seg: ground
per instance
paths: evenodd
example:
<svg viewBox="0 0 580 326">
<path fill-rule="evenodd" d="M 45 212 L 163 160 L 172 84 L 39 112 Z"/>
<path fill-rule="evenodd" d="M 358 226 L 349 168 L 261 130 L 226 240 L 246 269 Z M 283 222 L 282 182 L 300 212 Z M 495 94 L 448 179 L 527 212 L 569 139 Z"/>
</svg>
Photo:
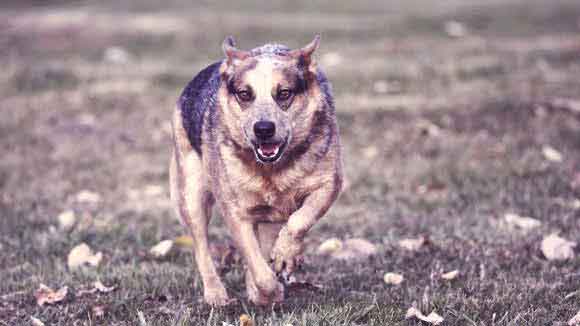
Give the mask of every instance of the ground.
<svg viewBox="0 0 580 326">
<path fill-rule="evenodd" d="M 419 321 L 405 319 L 405 311 L 414 304 L 426 314 L 434 310 L 450 325 L 564 325 L 580 308 L 580 258 L 551 262 L 540 251 L 541 238 L 552 233 L 579 242 L 580 216 L 580 7 L 579 1 L 452 1 L 438 2 L 356 1 L 238 3 L 136 0 L 119 2 L 3 2 L 0 12 L 0 144 L 3 153 L 0 162 L 0 325 L 28 325 L 31 315 L 49 325 L 208 325 L 236 324 L 241 313 L 251 314 L 257 325 L 420 325 Z M 294 290 L 285 304 L 264 309 L 249 305 L 243 290 L 243 269 L 237 260 L 223 265 L 226 287 L 239 302 L 225 309 L 212 309 L 201 302 L 202 286 L 189 251 L 177 250 L 161 260 L 151 258 L 147 250 L 160 241 L 184 235 L 168 200 L 169 117 L 181 88 L 200 69 L 223 56 L 219 47 L 225 35 L 235 35 L 241 48 L 250 48 L 271 40 L 297 47 L 309 42 L 316 32 L 323 36 L 317 59 L 333 82 L 344 153 L 347 186 L 341 198 L 308 236 L 307 259 L 299 277 L 323 288 Z M 346 262 L 315 254 L 318 244 L 331 237 L 367 239 L 379 248 L 373 258 Z M 104 255 L 99 266 L 72 270 L 67 267 L 68 251 L 83 242 Z M 53 288 L 69 286 L 69 295 L 60 303 L 38 307 L 33 294 L 41 282 Z M 538 219 L 542 225 L 527 232 L 502 223 L 506 212 Z M 118 287 L 112 293 L 75 296 L 78 290 L 97 280 Z M 218 217 L 212 222 L 211 238 L 224 247 L 230 240 Z M 426 236 L 429 242 L 415 252 L 402 249 L 397 243 L 402 239 Z M 72 208 L 78 219 L 73 229 L 61 230 L 56 216 Z M 384 272 L 402 273 L 406 279 L 399 285 L 385 285 Z M 449 282 L 440 278 L 441 273 L 459 269 L 459 277 Z M 83 200 L 77 195 L 87 189 L 100 197 Z"/>
</svg>

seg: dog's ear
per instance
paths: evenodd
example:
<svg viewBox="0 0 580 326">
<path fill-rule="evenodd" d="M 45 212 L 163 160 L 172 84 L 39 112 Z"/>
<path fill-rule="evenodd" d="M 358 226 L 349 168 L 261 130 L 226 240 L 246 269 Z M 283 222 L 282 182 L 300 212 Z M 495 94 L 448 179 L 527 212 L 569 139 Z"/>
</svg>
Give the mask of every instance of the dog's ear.
<svg viewBox="0 0 580 326">
<path fill-rule="evenodd" d="M 320 35 L 316 35 L 312 41 L 307 45 L 300 49 L 294 50 L 290 52 L 291 56 L 298 58 L 301 65 L 305 67 L 309 67 L 313 61 L 312 56 L 316 49 L 318 48 L 320 40 Z"/>
<path fill-rule="evenodd" d="M 237 60 L 242 60 L 250 56 L 250 53 L 246 51 L 240 50 L 235 47 L 235 43 L 233 37 L 231 36 L 227 36 L 229 37 L 226 37 L 222 44 L 222 48 L 224 53 L 225 54 L 229 65 Z"/>
</svg>

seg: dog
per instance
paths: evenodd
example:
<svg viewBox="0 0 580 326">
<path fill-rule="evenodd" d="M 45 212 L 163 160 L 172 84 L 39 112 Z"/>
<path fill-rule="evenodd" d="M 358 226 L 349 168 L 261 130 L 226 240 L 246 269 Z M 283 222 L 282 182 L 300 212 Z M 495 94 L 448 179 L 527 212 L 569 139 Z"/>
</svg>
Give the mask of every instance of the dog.
<svg viewBox="0 0 580 326">
<path fill-rule="evenodd" d="M 312 42 L 300 49 L 292 50 L 280 44 L 267 44 L 248 51 L 237 49 L 232 37 L 225 38 L 222 47 L 226 58 L 210 65 L 197 74 L 184 89 L 178 101 L 172 117 L 174 147 L 170 165 L 171 197 L 181 221 L 191 233 L 194 243 L 193 254 L 203 282 L 205 302 L 216 307 L 232 303 L 211 258 L 208 241 L 208 224 L 212 215 L 212 206 L 216 204 L 237 248 L 247 265 L 246 286 L 249 300 L 257 305 L 267 305 L 284 300 L 284 286 L 278 277 L 292 273 L 300 262 L 304 237 L 309 230 L 327 211 L 340 193 L 343 183 L 341 149 L 331 86 L 324 73 L 317 67 L 313 54 L 318 47 L 320 37 L 316 36 Z"/>
</svg>

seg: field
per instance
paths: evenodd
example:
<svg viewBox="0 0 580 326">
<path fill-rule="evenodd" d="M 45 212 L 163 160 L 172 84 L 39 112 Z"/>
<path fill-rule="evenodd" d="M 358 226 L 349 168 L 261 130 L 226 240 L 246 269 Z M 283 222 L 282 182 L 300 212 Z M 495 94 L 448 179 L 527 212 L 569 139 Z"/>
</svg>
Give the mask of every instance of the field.
<svg viewBox="0 0 580 326">
<path fill-rule="evenodd" d="M 49 325 L 237 325 L 240 314 L 249 314 L 257 325 L 429 325 L 416 319 L 404 319 L 407 309 L 414 306 L 426 314 L 435 311 L 445 319 L 443 325 L 565 325 L 580 309 L 580 253 L 565 261 L 547 259 L 541 249 L 542 239 L 551 234 L 579 243 L 580 235 L 580 2 L 574 0 L 444 1 L 440 2 L 354 1 L 279 1 L 242 3 L 133 0 L 124 2 L 4 1 L 0 6 L 0 144 L 0 325 L 29 325 L 33 317 Z M 296 47 L 307 44 L 317 32 L 323 37 L 316 58 L 333 83 L 343 147 L 347 184 L 343 195 L 309 235 L 306 261 L 297 278 L 305 282 L 303 288 L 291 290 L 285 304 L 264 308 L 254 307 L 245 298 L 243 268 L 235 252 L 224 250 L 231 241 L 219 218 L 213 219 L 210 232 L 228 290 L 239 301 L 224 309 L 212 309 L 202 303 L 202 285 L 189 251 L 180 247 L 161 259 L 152 258 L 148 250 L 160 241 L 185 235 L 169 204 L 168 169 L 170 150 L 170 115 L 182 87 L 202 68 L 222 57 L 220 45 L 225 36 L 234 34 L 240 47 L 248 49 L 272 40 Z M 317 254 L 317 247 L 328 238 L 362 238 L 374 244 L 379 252 L 370 258 L 343 260 Z M 104 257 L 96 267 L 68 268 L 67 257 L 72 248 L 84 242 Z M 34 295 L 41 283 L 55 289 L 68 286 L 68 295 L 60 302 L 38 306 Z M 95 280 L 116 288 L 110 293 L 79 294 Z M 540 225 L 532 228 L 507 222 L 506 213 L 535 219 Z M 423 237 L 427 241 L 417 250 L 403 249 L 400 240 Z M 400 285 L 386 285 L 382 277 L 387 271 L 404 275 Z M 73 210 L 74 224 L 59 226 L 59 213 Z M 458 269 L 458 277 L 446 281 L 441 274 Z"/>
</svg>

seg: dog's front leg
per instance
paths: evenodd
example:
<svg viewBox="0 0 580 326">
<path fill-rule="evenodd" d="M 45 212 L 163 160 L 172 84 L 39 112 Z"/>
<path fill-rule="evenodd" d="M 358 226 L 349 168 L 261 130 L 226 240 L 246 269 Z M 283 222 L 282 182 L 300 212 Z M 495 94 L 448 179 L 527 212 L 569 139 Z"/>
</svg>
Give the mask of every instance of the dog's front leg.
<svg viewBox="0 0 580 326">
<path fill-rule="evenodd" d="M 278 282 L 276 276 L 268 264 L 261 252 L 260 246 L 255 231 L 255 226 L 252 222 L 236 218 L 230 215 L 225 219 L 229 229 L 238 249 L 242 254 L 246 262 L 250 279 L 247 279 L 251 286 L 255 286 L 260 295 L 250 294 L 250 299 L 256 304 L 264 305 L 270 302 L 278 302 L 283 300 L 283 296 L 284 290 L 283 285 Z"/>
<path fill-rule="evenodd" d="M 273 249 L 272 248 L 271 257 L 274 264 L 274 268 L 277 273 L 284 271 L 290 274 L 295 270 L 298 262 L 298 258 L 301 254 L 303 250 L 303 241 L 306 234 L 310 229 L 326 212 L 338 196 L 341 186 L 340 180 L 336 178 L 335 182 L 326 185 L 311 193 L 304 201 L 303 205 L 291 215 L 286 226 L 281 229 Z"/>
</svg>

